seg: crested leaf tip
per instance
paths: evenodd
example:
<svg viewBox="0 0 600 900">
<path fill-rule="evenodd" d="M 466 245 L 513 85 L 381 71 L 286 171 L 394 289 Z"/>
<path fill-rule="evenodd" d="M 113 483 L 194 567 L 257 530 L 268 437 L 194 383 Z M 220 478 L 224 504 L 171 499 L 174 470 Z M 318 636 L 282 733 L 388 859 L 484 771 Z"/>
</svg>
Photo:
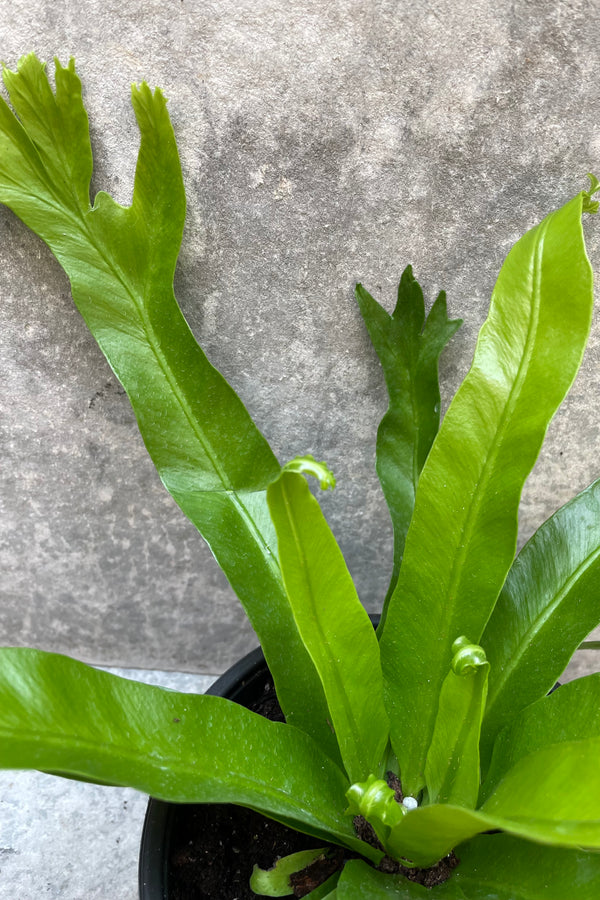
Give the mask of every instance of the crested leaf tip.
<svg viewBox="0 0 600 900">
<path fill-rule="evenodd" d="M 582 192 L 583 196 L 583 211 L 592 214 L 597 213 L 600 205 L 599 200 L 592 200 L 593 195 L 600 189 L 600 182 L 596 176 L 592 173 L 586 173 L 590 183 L 589 189 Z"/>
</svg>

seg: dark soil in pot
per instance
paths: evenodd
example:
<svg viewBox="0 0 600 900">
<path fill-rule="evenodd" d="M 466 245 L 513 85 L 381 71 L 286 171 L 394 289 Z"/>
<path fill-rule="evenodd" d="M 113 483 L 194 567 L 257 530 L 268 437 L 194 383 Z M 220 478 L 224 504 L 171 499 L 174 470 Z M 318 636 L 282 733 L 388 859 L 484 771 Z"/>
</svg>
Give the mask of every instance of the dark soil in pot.
<svg viewBox="0 0 600 900">
<path fill-rule="evenodd" d="M 294 831 L 251 810 L 226 804 L 184 806 L 179 810 L 172 834 L 168 868 L 169 900 L 251 900 L 257 896 L 248 886 L 254 863 L 263 868 L 270 868 L 280 856 L 319 846 L 318 839 Z M 274 721 L 284 721 L 267 668 L 265 665 L 262 673 L 264 681 L 263 693 L 248 707 Z M 316 885 L 308 885 L 307 893 Z M 334 858 L 332 871 L 337 867 Z M 301 890 L 296 896 L 305 896 Z"/>
<path fill-rule="evenodd" d="M 248 886 L 254 863 L 265 869 L 271 867 L 278 857 L 323 845 L 315 838 L 303 835 L 250 810 L 227 804 L 177 805 L 151 800 L 146 817 L 140 859 L 140 900 L 253 900 L 257 895 Z M 275 721 L 284 721 L 262 652 L 258 650 L 250 654 L 222 676 L 208 692 L 229 698 Z M 331 872 L 341 866 L 344 857 L 338 846 L 330 845 L 332 849 Z M 303 896 L 316 886 L 308 872 L 304 886 L 299 885 L 297 896 Z M 315 874 L 319 883 L 325 880 L 329 873 Z"/>
<path fill-rule="evenodd" d="M 322 846 L 330 848 L 330 858 L 305 870 L 299 876 L 295 891 L 296 896 L 303 897 L 324 881 L 353 854 L 333 844 L 328 845 L 266 818 L 259 813 L 229 804 L 170 804 L 150 799 L 142 837 L 139 878 L 141 900 L 253 900 L 258 896 L 248 887 L 254 864 L 269 869 L 278 858 L 298 851 Z M 274 721 L 285 721 L 261 649 L 256 649 L 218 679 L 207 693 L 226 697 Z M 400 871 L 413 880 L 430 887 L 445 881 L 459 861 L 453 855 L 429 870 L 406 870 L 386 858 L 379 866 L 384 871 L 395 872 Z M 363 839 L 368 840 L 370 827 L 363 821 L 354 821 Z M 376 626 L 379 617 L 372 617 Z"/>
</svg>

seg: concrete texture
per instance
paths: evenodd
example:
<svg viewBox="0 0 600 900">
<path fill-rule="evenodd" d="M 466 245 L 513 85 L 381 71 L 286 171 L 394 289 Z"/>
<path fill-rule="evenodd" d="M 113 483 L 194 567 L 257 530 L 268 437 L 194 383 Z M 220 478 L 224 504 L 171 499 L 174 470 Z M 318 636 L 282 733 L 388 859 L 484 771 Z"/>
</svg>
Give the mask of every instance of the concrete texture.
<svg viewBox="0 0 600 900">
<path fill-rule="evenodd" d="M 0 900 L 38 900 L 42 897 L 59 897 L 63 900 L 134 900 L 138 897 L 137 870 L 141 834 L 148 798 L 134 790 L 80 783 L 36 772 L 2 772 L 0 776 Z M 192 693 L 203 693 L 214 679 L 209 676 L 114 669 L 115 674 Z"/>
<path fill-rule="evenodd" d="M 387 514 L 373 470 L 375 428 L 386 406 L 382 379 L 353 300 L 352 287 L 359 279 L 391 308 L 401 268 L 412 262 L 430 301 L 441 287 L 447 289 L 451 314 L 466 321 L 442 359 L 444 405 L 466 371 L 498 269 L 511 244 L 530 226 L 585 185 L 585 172 L 599 168 L 600 52 L 593 27 L 598 3 L 491 0 L 399 3 L 391 0 L 224 0 L 197 3 L 156 0 L 56 2 L 0 0 L 0 57 L 12 68 L 26 50 L 45 58 L 75 56 L 84 84 L 96 161 L 94 185 L 128 202 L 138 144 L 128 85 L 144 79 L 165 89 L 180 148 L 190 210 L 175 285 L 184 313 L 209 356 L 236 387 L 282 460 L 309 451 L 332 465 L 340 486 L 323 502 L 368 609 L 378 608 L 388 580 L 391 538 Z M 142 445 L 128 403 L 70 301 L 68 283 L 47 249 L 4 208 L 0 212 L 0 451 L 2 455 L 0 537 L 2 642 L 56 649 L 96 663 L 219 672 L 254 642 L 242 612 L 200 538 L 163 491 Z M 596 323 L 581 376 L 550 430 L 547 446 L 524 494 L 522 539 L 554 509 L 600 474 L 598 412 L 600 333 Z M 588 221 L 589 250 L 597 269 L 600 262 L 600 229 Z"/>
</svg>

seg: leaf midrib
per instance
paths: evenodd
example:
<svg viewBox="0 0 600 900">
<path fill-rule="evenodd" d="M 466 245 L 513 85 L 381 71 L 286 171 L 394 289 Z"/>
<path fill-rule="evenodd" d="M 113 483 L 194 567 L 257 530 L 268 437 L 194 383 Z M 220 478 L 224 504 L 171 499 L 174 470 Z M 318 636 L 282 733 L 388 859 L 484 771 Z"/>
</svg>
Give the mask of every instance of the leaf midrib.
<svg viewBox="0 0 600 900">
<path fill-rule="evenodd" d="M 86 751 L 92 759 L 96 759 L 101 756 L 110 760 L 115 758 L 116 754 L 128 763 L 149 765 L 152 771 L 157 773 L 164 770 L 197 782 L 205 775 L 214 780 L 218 780 L 218 776 L 211 770 L 203 773 L 198 769 L 198 760 L 188 766 L 182 765 L 181 755 L 172 756 L 163 754 L 158 758 L 150 753 L 136 751 L 118 744 L 103 741 L 97 742 L 69 735 L 66 739 L 61 733 L 43 732 L 43 744 L 55 747 L 59 750 L 65 750 L 66 743 L 77 750 Z M 270 796 L 278 800 L 281 796 L 289 805 L 292 795 L 284 788 L 278 788 L 270 782 L 265 782 L 254 778 L 245 771 L 237 771 L 231 775 L 236 778 L 236 783 L 245 783 L 262 796 Z M 34 746 L 40 742 L 40 731 L 20 731 L 19 739 Z M 0 740 L 14 743 L 15 733 L 9 729 L 0 728 Z M 314 809 L 310 809 L 310 798 L 304 797 L 300 810 L 308 810 L 313 817 L 319 815 Z M 319 823 L 322 827 L 327 820 L 319 819 Z M 83 770 L 80 774 L 89 777 Z"/>
<path fill-rule="evenodd" d="M 467 548 L 470 544 L 484 494 L 490 479 L 510 418 L 527 375 L 535 341 L 539 319 L 539 309 L 541 304 L 539 271 L 545 236 L 552 218 L 552 213 L 539 227 L 539 235 L 536 240 L 532 292 L 535 302 L 531 305 L 532 313 L 530 317 L 525 347 L 514 382 L 505 405 L 495 435 L 501 439 L 494 440 L 491 450 L 487 455 L 477 485 L 477 490 L 461 528 L 458 551 L 453 560 L 448 586 L 444 594 L 445 602 L 443 607 L 446 611 L 449 605 L 448 600 L 452 601 L 452 612 L 448 620 L 452 632 L 449 637 L 455 638 L 455 620 L 460 599 L 456 590 L 460 583 L 467 553 Z M 438 684 L 442 680 L 447 660 L 445 655 L 439 657 L 438 667 Z M 430 724 L 435 720 L 436 710 L 432 708 L 428 716 Z M 478 635 L 470 637 L 473 641 L 480 639 Z M 429 734 L 433 733 L 430 726 Z"/>
<path fill-rule="evenodd" d="M 517 667 L 530 648 L 529 645 L 556 610 L 566 599 L 578 581 L 600 556 L 600 545 L 595 550 L 588 554 L 570 575 L 564 581 L 560 590 L 556 592 L 554 600 L 544 608 L 540 614 L 534 617 L 530 625 L 519 639 L 517 650 L 504 662 L 501 671 L 502 678 L 500 682 L 496 682 L 497 686 L 495 690 L 490 692 L 486 709 L 486 718 L 498 699 L 499 695 L 509 681 Z"/>
<path fill-rule="evenodd" d="M 361 761 L 356 750 L 362 746 L 361 731 L 356 722 L 352 706 L 346 693 L 339 669 L 334 658 L 329 652 L 330 643 L 322 627 L 306 557 L 286 488 L 282 480 L 281 486 L 287 518 L 292 532 L 294 542 L 299 558 L 304 581 L 311 607 L 313 622 L 318 632 L 319 641 L 318 645 L 322 651 L 321 660 L 325 659 L 330 678 L 333 674 L 333 680 L 335 684 L 337 699 L 341 699 L 345 718 L 352 736 L 352 748 L 353 765 L 361 766 Z M 329 700 L 330 692 L 321 678 L 328 707 L 333 720 L 335 718 Z M 309 655 L 313 658 L 313 647 L 305 643 Z M 347 752 L 341 752 L 346 765 Z M 290 604 L 295 620 L 294 605 L 290 600 Z M 320 675 L 320 667 L 315 661 L 315 667 Z M 340 745 L 340 735 L 336 732 L 336 739 Z M 298 625 L 299 632 L 302 638 L 302 628 Z M 348 747 L 347 737 L 344 741 L 344 746 Z M 352 777 L 349 771 L 348 776 Z"/>
<path fill-rule="evenodd" d="M 210 442 L 199 427 L 184 391 L 180 390 L 177 380 L 160 347 L 143 300 L 131 286 L 122 268 L 97 238 L 90 226 L 88 216 L 94 213 L 99 214 L 98 209 L 90 204 L 87 210 L 81 209 L 77 195 L 73 197 L 76 208 L 65 204 L 49 175 L 36 145 L 22 125 L 18 123 L 26 135 L 40 165 L 48 191 L 55 202 L 49 204 L 49 198 L 43 201 L 36 195 L 36 199 L 55 210 L 60 217 L 66 219 L 103 262 L 107 270 L 113 276 L 133 305 L 137 313 L 150 348 L 192 432 L 198 441 L 223 488 L 223 492 L 231 498 L 242 518 L 247 524 L 249 532 L 260 547 L 278 581 L 282 583 L 280 568 L 276 555 L 269 546 L 263 534 L 234 489 Z M 110 197 L 115 209 L 126 216 L 133 206 L 123 207 Z M 171 284 L 169 291 L 175 300 Z M 70 280 L 72 276 L 64 265 Z"/>
</svg>

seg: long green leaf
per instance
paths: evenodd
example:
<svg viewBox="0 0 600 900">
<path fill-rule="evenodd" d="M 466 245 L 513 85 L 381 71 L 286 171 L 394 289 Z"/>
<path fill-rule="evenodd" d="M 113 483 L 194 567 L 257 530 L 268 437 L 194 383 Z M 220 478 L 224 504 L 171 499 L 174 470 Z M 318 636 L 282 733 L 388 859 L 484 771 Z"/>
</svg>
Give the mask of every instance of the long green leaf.
<svg viewBox="0 0 600 900">
<path fill-rule="evenodd" d="M 6 648 L 0 651 L 0 768 L 41 769 L 116 785 L 126 785 L 171 802 L 229 802 L 249 806 L 321 839 L 333 840 L 375 857 L 379 856 L 355 837 L 349 817 L 344 814 L 347 779 L 306 733 L 289 725 L 271 722 L 231 701 L 207 695 L 184 694 L 122 679 L 62 656 L 28 649 Z"/>
<path fill-rule="evenodd" d="M 561 686 L 549 696 L 538 701 L 520 712 L 511 723 L 502 730 L 495 741 L 491 764 L 482 788 L 480 802 L 488 798 L 502 778 L 521 758 L 551 745 L 569 741 L 577 741 L 593 738 L 600 738 L 600 674 L 593 674 Z"/>
<path fill-rule="evenodd" d="M 457 848 L 459 864 L 446 882 L 430 890 L 410 882 L 402 876 L 391 876 L 378 872 L 362 861 L 356 860 L 347 863 L 338 884 L 338 900 L 385 900 L 389 898 L 396 900 L 522 900 L 596 900 L 600 893 L 600 855 L 592 852 L 537 845 L 503 834 L 479 836 Z"/>
<path fill-rule="evenodd" d="M 336 896 L 338 900 L 381 900 L 388 898 L 395 900 L 425 900 L 431 896 L 431 891 L 420 885 L 411 882 L 402 875 L 391 875 L 376 871 L 361 860 L 350 860 L 345 866 L 338 882 Z"/>
<path fill-rule="evenodd" d="M 460 863 L 449 882 L 435 889 L 433 897 L 443 900 L 535 900 L 596 900 L 600 895 L 600 854 L 580 850 L 538 845 L 505 834 L 481 835 L 456 849 Z"/>
<path fill-rule="evenodd" d="M 544 842 L 600 849 L 600 736 L 585 739 L 566 741 L 539 749 L 520 759 L 505 775 L 480 809 L 486 815 L 502 817 L 526 824 L 532 835 L 537 831 L 538 838 Z M 511 827 L 513 833 L 522 833 Z"/>
<path fill-rule="evenodd" d="M 382 631 L 388 601 L 396 585 L 419 476 L 439 426 L 440 400 L 438 377 L 438 361 L 444 346 L 460 326 L 462 320 L 448 320 L 445 294 L 441 291 L 426 320 L 422 289 L 412 273 L 412 267 L 408 266 L 403 272 L 399 286 L 396 306 L 391 316 L 359 283 L 356 288 L 356 298 L 374 347 L 382 365 L 389 397 L 389 407 L 380 424 L 377 436 L 377 471 L 392 520 L 394 535 L 393 571 L 379 627 Z"/>
<path fill-rule="evenodd" d="M 173 276 L 184 224 L 185 198 L 177 149 L 163 94 L 143 84 L 131 92 L 141 138 L 131 207 L 121 208 L 107 193 L 99 193 L 92 208 L 88 199 L 92 160 L 86 113 L 72 59 L 67 68 L 56 62 L 56 94 L 52 93 L 43 65 L 32 55 L 21 60 L 17 73 L 4 69 L 3 75 L 18 120 L 4 100 L 0 99 L 0 202 L 5 203 L 48 244 L 70 278 L 73 299 L 132 402 L 144 441 L 167 489 L 203 535 L 242 602 L 263 647 L 287 719 L 328 744 L 328 733 L 315 730 L 311 710 L 324 711 L 326 706 L 318 678 L 298 636 L 285 594 L 277 561 L 275 539 L 266 504 L 266 485 L 279 474 L 278 462 L 234 391 L 212 366 L 198 346 L 173 295 Z"/>
<path fill-rule="evenodd" d="M 545 695 L 559 678 L 579 644 L 600 621 L 600 479 L 563 507 L 541 526 L 519 554 L 509 573 L 493 613 L 482 638 L 491 666 L 488 699 L 482 732 L 483 753 L 488 758 L 494 737 L 507 722 L 519 715 L 522 709 Z"/>
<path fill-rule="evenodd" d="M 383 781 L 371 776 L 365 783 L 352 785 L 347 792 L 350 813 L 363 815 L 373 827 L 388 856 L 422 867 L 428 867 L 440 860 L 461 843 L 481 832 L 499 829 L 530 840 L 561 846 L 582 846 L 600 849 L 600 771 L 597 762 L 600 739 L 588 739 L 546 747 L 519 760 L 503 777 L 482 808 L 476 810 L 445 803 L 427 804 L 407 812 L 395 801 L 393 790 Z M 579 766 L 581 783 L 572 785 Z"/>
<path fill-rule="evenodd" d="M 507 774 L 482 808 L 475 810 L 444 804 L 433 804 L 410 811 L 391 831 L 386 842 L 386 851 L 397 858 L 405 858 L 420 866 L 427 867 L 444 857 L 455 847 L 479 833 L 497 829 L 531 841 L 562 847 L 600 849 L 600 769 L 598 762 L 600 739 L 564 743 L 540 750 L 520 760 Z"/>
<path fill-rule="evenodd" d="M 517 510 L 523 484 L 535 461 L 548 424 L 577 372 L 589 330 L 592 304 L 592 275 L 584 244 L 581 222 L 584 199 L 589 205 L 589 194 L 582 192 L 518 241 L 503 264 L 492 298 L 489 314 L 480 334 L 472 367 L 450 406 L 422 472 L 397 587 L 391 599 L 381 645 L 393 747 L 400 761 L 404 789 L 414 795 L 424 785 L 424 766 L 437 712 L 437 699 L 450 662 L 452 642 L 462 633 L 478 643 L 514 556 L 517 532 Z"/>
<path fill-rule="evenodd" d="M 383 686 L 377 638 L 368 616 L 361 604 L 340 550 L 316 500 L 312 495 L 304 476 L 285 470 L 268 489 L 268 501 L 278 540 L 278 550 L 284 581 L 299 633 L 321 678 L 330 713 L 330 719 L 350 781 L 359 781 L 372 772 L 380 773 L 389 734 L 387 716 L 383 702 Z"/>
<path fill-rule="evenodd" d="M 481 724 L 486 697 L 489 665 L 481 648 L 470 645 L 466 641 L 460 643 L 454 658 L 451 669 L 442 685 L 438 711 L 431 744 L 428 752 L 425 771 L 428 790 L 428 803 L 446 803 L 473 808 L 477 805 L 480 782 L 480 763 L 479 744 Z"/>
</svg>

